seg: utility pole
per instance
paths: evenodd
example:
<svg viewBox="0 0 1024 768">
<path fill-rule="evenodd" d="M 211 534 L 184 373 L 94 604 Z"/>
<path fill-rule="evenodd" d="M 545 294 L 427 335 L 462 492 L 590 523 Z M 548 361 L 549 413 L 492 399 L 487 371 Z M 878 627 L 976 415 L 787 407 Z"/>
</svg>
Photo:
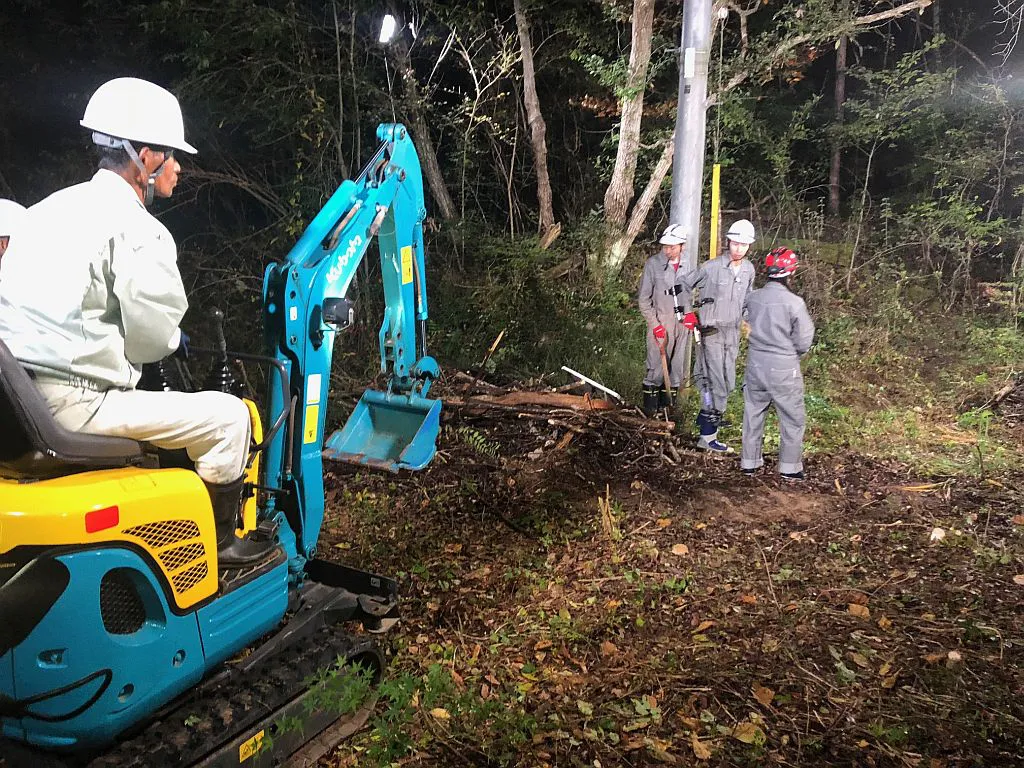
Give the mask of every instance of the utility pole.
<svg viewBox="0 0 1024 768">
<path fill-rule="evenodd" d="M 706 110 L 712 7 L 712 0 L 683 0 L 683 23 L 681 37 L 678 98 L 675 137 L 670 215 L 671 223 L 682 224 L 687 233 L 687 244 L 681 259 L 680 270 L 685 274 L 696 268 L 700 237 L 700 221 L 705 153 Z M 689 387 L 692 355 L 692 346 L 689 335 L 683 351 L 683 370 Z"/>
<path fill-rule="evenodd" d="M 712 14 L 712 0 L 684 0 L 678 100 L 673 165 L 673 177 L 671 201 L 671 223 L 682 224 L 687 232 L 687 245 L 682 260 L 682 267 L 689 271 L 696 267 L 700 236 L 700 222 L 705 154 L 705 141 L 707 85 Z"/>
</svg>

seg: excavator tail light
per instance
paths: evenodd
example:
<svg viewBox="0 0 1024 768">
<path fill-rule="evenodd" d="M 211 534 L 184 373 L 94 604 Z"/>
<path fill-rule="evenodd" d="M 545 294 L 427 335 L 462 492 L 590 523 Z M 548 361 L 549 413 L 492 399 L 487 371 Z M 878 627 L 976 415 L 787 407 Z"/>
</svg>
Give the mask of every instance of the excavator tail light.
<svg viewBox="0 0 1024 768">
<path fill-rule="evenodd" d="M 85 527 L 87 533 L 93 533 L 113 528 L 119 525 L 119 508 L 115 506 L 104 508 L 86 513 L 85 518 Z"/>
</svg>

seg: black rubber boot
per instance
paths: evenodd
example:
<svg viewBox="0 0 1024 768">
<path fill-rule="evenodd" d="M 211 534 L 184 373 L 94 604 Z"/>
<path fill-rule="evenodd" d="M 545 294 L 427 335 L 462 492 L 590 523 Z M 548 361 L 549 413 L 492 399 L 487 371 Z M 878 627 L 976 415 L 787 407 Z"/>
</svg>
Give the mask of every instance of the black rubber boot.
<svg viewBox="0 0 1024 768">
<path fill-rule="evenodd" d="M 235 533 L 242 504 L 243 477 L 233 482 L 224 484 L 205 483 L 211 499 L 216 529 L 219 567 L 230 568 L 253 564 L 267 558 L 273 551 L 276 545 L 271 541 L 255 541 L 249 536 L 238 538 Z"/>
<path fill-rule="evenodd" d="M 644 414 L 649 418 L 653 418 L 658 410 L 660 401 L 659 393 L 660 388 L 650 385 L 644 385 L 643 390 L 643 399 L 641 408 Z"/>
<path fill-rule="evenodd" d="M 660 387 L 657 391 L 657 407 L 660 409 L 666 409 L 673 416 L 676 412 L 676 402 L 678 401 L 679 387 L 671 387 L 667 393 L 664 387 Z"/>
<path fill-rule="evenodd" d="M 678 387 L 671 387 L 667 393 L 665 387 L 658 388 L 658 407 L 662 409 L 667 409 L 671 412 L 673 412 L 677 401 L 678 391 Z"/>
</svg>

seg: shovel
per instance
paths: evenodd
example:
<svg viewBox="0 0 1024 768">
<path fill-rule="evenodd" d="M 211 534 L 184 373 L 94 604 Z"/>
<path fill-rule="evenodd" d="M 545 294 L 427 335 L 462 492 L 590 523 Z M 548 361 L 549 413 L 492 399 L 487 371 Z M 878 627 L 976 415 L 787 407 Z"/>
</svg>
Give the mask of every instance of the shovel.
<svg viewBox="0 0 1024 768">
<path fill-rule="evenodd" d="M 669 368 L 665 349 L 667 343 L 667 339 L 663 339 L 658 341 L 661 360 L 663 376 L 663 388 L 666 394 L 666 396 L 671 408 L 672 403 L 672 399 Z M 667 408 L 666 410 L 666 419 L 667 417 Z"/>
</svg>

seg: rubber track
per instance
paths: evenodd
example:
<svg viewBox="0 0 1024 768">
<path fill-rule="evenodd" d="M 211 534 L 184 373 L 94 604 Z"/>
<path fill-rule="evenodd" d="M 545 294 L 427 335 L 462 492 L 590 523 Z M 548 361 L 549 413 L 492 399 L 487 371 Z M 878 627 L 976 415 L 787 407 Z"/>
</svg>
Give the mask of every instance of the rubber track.
<svg viewBox="0 0 1024 768">
<path fill-rule="evenodd" d="M 173 709 L 164 712 L 141 732 L 87 763 L 88 768 L 177 768 L 195 764 L 217 748 L 259 722 L 306 690 L 308 679 L 319 670 L 335 666 L 339 658 L 350 660 L 374 650 L 377 645 L 371 640 L 327 629 L 304 642 L 283 651 L 240 680 L 238 675 L 229 675 L 224 680 L 200 686 L 198 692 L 173 705 Z"/>
</svg>

